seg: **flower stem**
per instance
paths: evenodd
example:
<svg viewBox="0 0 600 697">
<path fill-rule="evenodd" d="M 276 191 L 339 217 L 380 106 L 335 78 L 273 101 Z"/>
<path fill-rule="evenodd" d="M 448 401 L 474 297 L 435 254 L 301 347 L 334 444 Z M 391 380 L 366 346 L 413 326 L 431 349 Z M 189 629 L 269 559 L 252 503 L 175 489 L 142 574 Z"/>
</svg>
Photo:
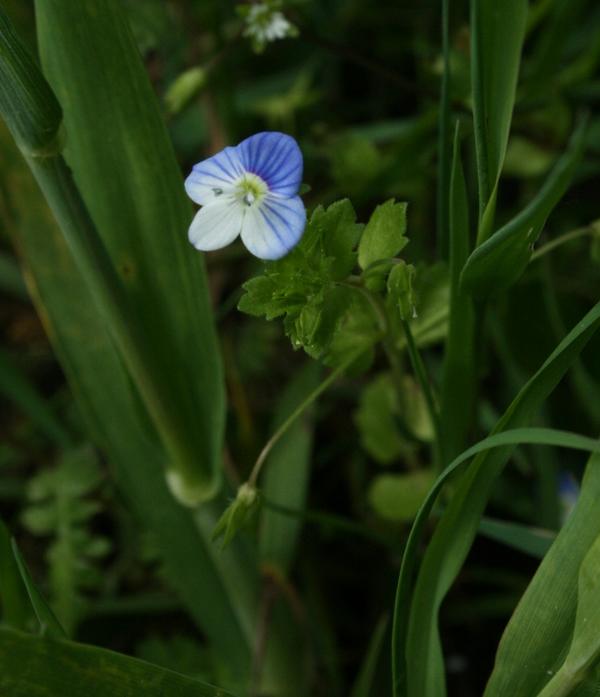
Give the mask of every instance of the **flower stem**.
<svg viewBox="0 0 600 697">
<path fill-rule="evenodd" d="M 440 455 L 440 444 L 441 428 L 439 415 L 435 399 L 431 388 L 431 384 L 424 364 L 413 337 L 408 320 L 402 320 L 402 326 L 405 334 L 408 353 L 415 376 L 420 386 L 426 401 L 427 408 L 435 433 L 434 458 L 438 463 Z"/>
<path fill-rule="evenodd" d="M 307 396 L 273 434 L 264 446 L 259 454 L 248 479 L 248 483 L 251 487 L 255 487 L 262 468 L 268 456 L 274 447 L 291 426 L 322 393 L 354 362 L 359 358 L 363 351 L 354 354 L 333 370 L 320 384 L 320 385 Z"/>
</svg>

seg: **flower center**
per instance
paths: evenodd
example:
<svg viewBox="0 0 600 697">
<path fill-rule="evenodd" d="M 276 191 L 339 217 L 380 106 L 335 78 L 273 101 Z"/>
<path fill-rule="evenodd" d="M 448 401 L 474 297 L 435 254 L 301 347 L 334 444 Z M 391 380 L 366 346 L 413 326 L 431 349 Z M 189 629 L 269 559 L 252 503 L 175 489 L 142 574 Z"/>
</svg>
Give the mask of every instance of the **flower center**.
<svg viewBox="0 0 600 697">
<path fill-rule="evenodd" d="M 262 178 L 252 173 L 245 173 L 236 186 L 236 190 L 237 198 L 246 206 L 250 207 L 261 202 L 268 191 L 268 187 Z"/>
</svg>

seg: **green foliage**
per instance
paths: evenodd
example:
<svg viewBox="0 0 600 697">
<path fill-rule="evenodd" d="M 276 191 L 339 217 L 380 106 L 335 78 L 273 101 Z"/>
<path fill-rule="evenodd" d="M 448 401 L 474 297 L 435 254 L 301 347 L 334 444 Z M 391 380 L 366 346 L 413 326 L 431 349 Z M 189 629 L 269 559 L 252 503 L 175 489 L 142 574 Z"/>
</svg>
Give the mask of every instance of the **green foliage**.
<svg viewBox="0 0 600 697">
<path fill-rule="evenodd" d="M 283 316 L 285 332 L 295 348 L 303 347 L 308 354 L 315 358 L 325 358 L 338 363 L 344 350 L 339 347 L 341 332 L 352 332 L 352 326 L 357 320 L 355 290 L 339 284 L 351 274 L 356 262 L 355 248 L 363 227 L 356 223 L 356 217 L 350 201 L 343 200 L 333 204 L 326 209 L 319 207 L 312 214 L 300 244 L 284 259 L 265 265 L 264 274 L 247 282 L 243 286 L 246 292 L 239 303 L 239 310 L 257 316 L 264 316 L 269 320 Z M 338 344 L 332 346 L 334 338 Z"/>
<path fill-rule="evenodd" d="M 378 475 L 373 481 L 369 489 L 368 497 L 370 505 L 379 516 L 387 520 L 395 522 L 409 522 L 413 520 L 424 500 L 434 480 L 433 472 L 425 470 L 399 474 L 388 474 Z"/>
<path fill-rule="evenodd" d="M 213 534 L 213 540 L 219 540 L 222 536 L 222 549 L 229 545 L 235 536 L 250 523 L 258 511 L 260 504 L 259 492 L 253 487 L 246 482 L 239 487 L 235 498 L 225 510 L 215 526 Z"/>
<path fill-rule="evenodd" d="M 103 578 L 97 564 L 111 551 L 111 543 L 107 538 L 92 532 L 91 525 L 93 519 L 100 509 L 100 502 L 91 497 L 102 481 L 102 473 L 94 451 L 87 446 L 64 454 L 57 466 L 42 471 L 29 481 L 27 489 L 28 507 L 22 512 L 22 523 L 32 534 L 51 538 L 46 554 L 49 570 L 50 597 L 56 613 L 68 633 L 72 634 L 85 604 L 80 592 L 98 588 Z"/>
<path fill-rule="evenodd" d="M 358 261 L 361 269 L 365 270 L 373 264 L 379 261 L 394 257 L 408 244 L 408 239 L 405 235 L 407 226 L 406 219 L 407 203 L 397 203 L 392 199 L 375 209 L 361 237 L 358 252 Z"/>
<path fill-rule="evenodd" d="M 194 679 L 124 655 L 76 643 L 37 637 L 0 628 L 0 689 L 5 694 L 15 697 L 48 697 L 67 694 L 73 697 L 104 697 L 110 694 L 117 694 L 123 697 L 139 696 L 140 685 L 147 697 L 156 697 L 167 694 L 176 694 L 182 697 L 228 697 L 228 693 Z"/>
</svg>

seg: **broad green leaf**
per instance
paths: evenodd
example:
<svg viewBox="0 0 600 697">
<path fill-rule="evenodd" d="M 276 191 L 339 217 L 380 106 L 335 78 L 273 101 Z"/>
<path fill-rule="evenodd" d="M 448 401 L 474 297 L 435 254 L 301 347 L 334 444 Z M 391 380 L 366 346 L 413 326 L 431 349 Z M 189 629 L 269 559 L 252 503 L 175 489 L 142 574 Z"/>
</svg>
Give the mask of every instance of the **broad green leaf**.
<svg viewBox="0 0 600 697">
<path fill-rule="evenodd" d="M 530 260 L 534 244 L 538 238 L 548 217 L 564 194 L 571 182 L 585 146 L 586 128 L 587 120 L 584 119 L 573 134 L 568 149 L 557 163 L 537 195 L 524 210 L 495 233 L 475 250 L 466 262 L 461 277 L 461 287 L 477 297 L 484 297 L 504 291 L 514 283 L 522 274 Z"/>
<path fill-rule="evenodd" d="M 407 203 L 396 203 L 394 199 L 390 200 L 378 206 L 373 213 L 362 234 L 358 249 L 358 261 L 361 268 L 365 270 L 373 263 L 394 257 L 407 245 L 408 239 L 405 235 L 407 226 L 406 217 Z"/>
<path fill-rule="evenodd" d="M 508 694 L 536 696 L 560 668 L 567 654 L 573 633 L 577 608 L 577 578 L 585 558 L 596 542 L 600 533 L 600 517 L 597 510 L 600 493 L 600 456 L 595 455 L 590 458 L 582 483 L 580 496 L 575 507 L 535 574 L 505 630 L 496 655 L 495 665 L 485 692 L 485 697 L 503 697 Z M 594 603 L 598 606 L 597 595 Z"/>
<path fill-rule="evenodd" d="M 4 179 L 13 209 L 17 216 L 18 246 L 26 263 L 26 274 L 35 303 L 95 440 L 107 454 L 117 484 L 145 529 L 151 532 L 161 554 L 170 582 L 218 655 L 226 656 L 233 686 L 244 684 L 250 666 L 255 604 L 257 600 L 257 571 L 246 564 L 247 554 L 242 544 L 234 542 L 226 552 L 217 555 L 210 536 L 224 505 L 224 498 L 194 514 L 180 506 L 168 491 L 164 476 L 164 453 L 103 321 L 65 243 L 16 149 L 3 130 L 0 145 Z"/>
<path fill-rule="evenodd" d="M 375 512 L 381 517 L 387 520 L 400 522 L 412 521 L 420 508 L 434 480 L 434 476 L 431 471 L 421 470 L 400 474 L 388 474 L 378 475 L 373 481 L 368 492 L 368 500 Z"/>
<path fill-rule="evenodd" d="M 598 630 L 600 622 L 600 534 L 593 543 L 583 560 L 579 571 L 578 584 L 577 607 L 572 641 L 564 663 L 540 693 L 540 697 L 562 697 L 573 693 L 590 674 L 600 659 L 600 634 Z"/>
<path fill-rule="evenodd" d="M 43 635 L 61 638 L 66 637 L 66 633 L 37 588 L 33 580 L 17 546 L 13 538 L 12 543 L 12 549 L 17 566 L 23 583 L 27 591 L 31 605 L 38 620 Z"/>
<path fill-rule="evenodd" d="M 167 462 L 174 485 L 183 481 L 182 494 L 205 499 L 218 488 L 224 420 L 224 400 L 222 374 L 201 255 L 189 247 L 186 234 L 193 212 L 184 192 L 181 175 L 163 124 L 156 98 L 125 19 L 121 3 L 116 0 L 83 0 L 74 4 L 57 0 L 36 1 L 39 46 L 44 71 L 61 104 L 67 138 L 65 156 L 103 242 L 131 302 L 153 360 L 153 378 L 160 386 L 166 415 L 158 422 L 159 432 L 166 418 L 173 422 L 172 430 L 177 430 L 177 449 L 195 454 L 187 456 L 172 452 Z"/>
<path fill-rule="evenodd" d="M 0 692 L 11 697 L 54 697 L 61 695 L 72 697 L 106 697 L 113 694 L 122 697 L 138 697 L 140 691 L 147 697 L 162 697 L 166 695 L 187 697 L 232 697 L 225 691 L 181 674 L 108 650 L 67 641 L 37 637 L 6 629 L 0 629 Z"/>
<path fill-rule="evenodd" d="M 305 509 L 309 483 L 313 436 L 313 413 L 307 410 L 302 418 L 296 421 L 273 449 L 266 463 L 266 468 L 261 480 L 261 491 L 267 501 L 292 509 L 300 510 Z M 262 566 L 275 569 L 284 576 L 288 575 L 292 564 L 302 526 L 302 520 L 281 514 L 271 508 L 264 508 L 261 515 L 259 539 L 259 550 Z M 311 362 L 293 378 L 282 394 L 273 424 L 273 433 L 301 402 L 317 387 L 321 370 L 317 364 Z"/>
<path fill-rule="evenodd" d="M 444 355 L 441 394 L 440 423 L 442 457 L 447 463 L 464 448 L 474 415 L 476 371 L 475 348 L 475 314 L 472 299 L 460 289 L 459 279 L 471 247 L 467 193 L 460 151 L 459 129 L 457 124 L 454 140 L 453 156 L 450 177 L 449 231 L 450 300 L 449 322 Z M 456 395 L 461 395 L 461 409 L 456 409 Z"/>
<path fill-rule="evenodd" d="M 475 136 L 479 190 L 480 228 L 478 241 L 484 241 L 491 232 L 498 183 L 505 156 L 514 104 L 526 24 L 528 0 L 471 0 L 471 63 Z"/>
<path fill-rule="evenodd" d="M 495 480 L 501 472 L 514 448 L 508 447 L 481 454 L 476 458 L 462 477 L 453 497 L 441 518 L 422 562 L 413 600 L 410 604 L 410 623 L 405 657 L 404 635 L 395 637 L 396 649 L 394 660 L 396 694 L 400 694 L 408 676 L 408 696 L 435 697 L 444 694 L 443 662 L 438 629 L 438 611 L 443 600 L 467 555 Z M 600 302 L 571 330 L 538 371 L 521 390 L 498 422 L 493 433 L 525 425 L 556 386 L 600 325 Z M 399 582 L 401 601 L 396 606 L 396 612 L 404 613 L 409 605 L 406 586 L 408 582 L 403 571 Z M 403 627 L 407 618 L 395 617 L 395 627 Z M 405 556 L 409 566 L 415 561 L 409 557 L 414 551 Z"/>
</svg>

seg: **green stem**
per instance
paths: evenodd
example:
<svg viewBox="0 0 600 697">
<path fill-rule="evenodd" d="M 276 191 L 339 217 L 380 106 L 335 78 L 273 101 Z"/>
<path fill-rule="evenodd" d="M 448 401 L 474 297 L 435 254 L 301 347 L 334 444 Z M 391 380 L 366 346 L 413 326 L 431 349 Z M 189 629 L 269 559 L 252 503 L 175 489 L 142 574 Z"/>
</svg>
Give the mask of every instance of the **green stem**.
<svg viewBox="0 0 600 697">
<path fill-rule="evenodd" d="M 281 425 L 269 439 L 261 451 L 253 467 L 247 482 L 252 487 L 256 487 L 258 478 L 265 462 L 272 449 L 288 430 L 292 425 L 321 394 L 353 363 L 359 358 L 363 351 L 354 354 L 336 368 L 321 382 L 319 386 L 308 395 Z"/>
<path fill-rule="evenodd" d="M 435 434 L 434 458 L 437 464 L 440 459 L 441 427 L 438 409 L 436 403 L 432 390 L 430 381 L 424 364 L 413 337 L 408 320 L 402 320 L 402 324 L 406 339 L 408 353 L 415 376 L 420 386 L 426 401 L 428 411 Z"/>
<path fill-rule="evenodd" d="M 449 246 L 449 208 L 450 186 L 450 78 L 449 33 L 449 6 L 450 0 L 442 0 L 442 42 L 443 68 L 441 84 L 439 122 L 438 120 L 438 178 L 437 201 L 438 253 L 441 258 L 447 258 Z"/>
</svg>

